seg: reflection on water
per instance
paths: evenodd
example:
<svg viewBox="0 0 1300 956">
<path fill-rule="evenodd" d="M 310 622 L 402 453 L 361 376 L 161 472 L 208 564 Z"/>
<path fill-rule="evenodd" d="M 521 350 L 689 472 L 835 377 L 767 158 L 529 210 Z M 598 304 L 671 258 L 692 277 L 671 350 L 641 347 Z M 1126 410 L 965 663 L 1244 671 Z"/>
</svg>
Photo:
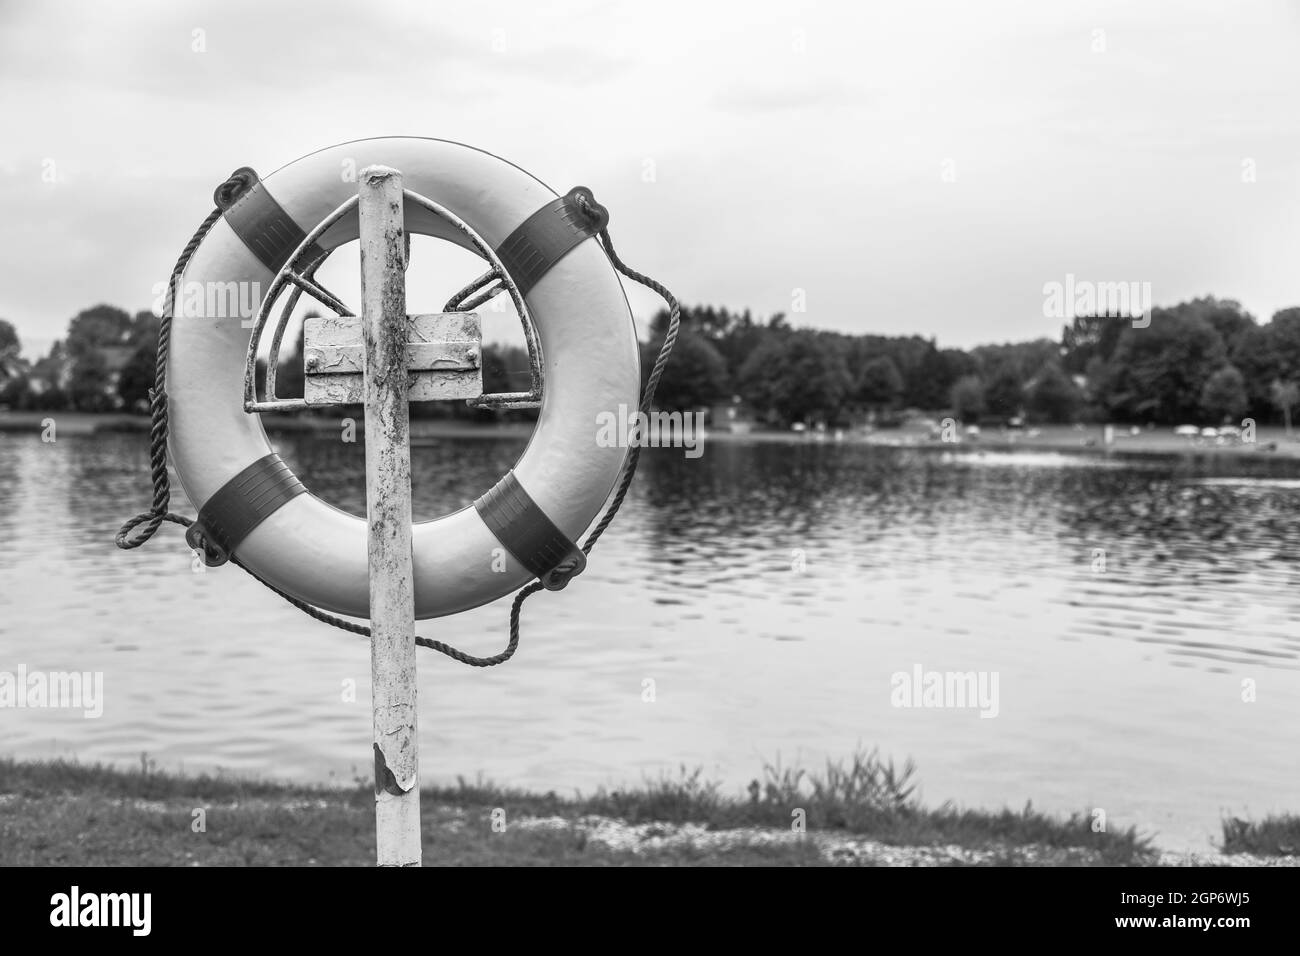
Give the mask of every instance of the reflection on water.
<svg viewBox="0 0 1300 956">
<path fill-rule="evenodd" d="M 1300 611 L 1296 600 L 1300 488 L 1295 465 L 1271 459 L 1176 460 L 950 454 L 825 443 L 715 443 L 694 461 L 668 449 L 647 451 L 635 491 L 583 577 L 563 593 L 537 595 L 526 608 L 520 656 L 500 669 L 476 672 L 429 654 L 421 659 L 421 735 L 426 779 L 478 774 L 528 787 L 588 789 L 694 764 L 739 788 L 767 757 L 816 762 L 865 744 L 917 760 L 926 800 L 1068 811 L 1101 806 L 1114 825 L 1138 824 L 1167 845 L 1205 847 L 1221 812 L 1297 811 L 1295 730 L 1300 713 Z M 321 780 L 369 773 L 368 653 L 364 641 L 309 620 L 233 567 L 197 572 L 178 528 L 168 525 L 148 547 L 123 554 L 111 542 L 122 519 L 148 502 L 144 436 L 67 437 L 48 445 L 33 436 L 0 436 L 0 670 L 103 670 L 106 705 L 99 721 L 60 711 L 0 710 L 1 751 L 29 757 L 59 753 L 131 763 L 145 750 L 162 765 Z M 522 438 L 442 438 L 413 449 L 417 518 L 430 518 L 468 505 L 519 457 Z M 891 707 L 890 675 L 923 669 L 998 672 L 1001 700 L 996 720 L 967 711 Z M 277 442 L 312 491 L 355 514 L 364 512 L 363 447 L 302 435 Z M 419 630 L 485 654 L 503 645 L 509 599 Z M 189 509 L 176 485 L 174 507 Z"/>
</svg>

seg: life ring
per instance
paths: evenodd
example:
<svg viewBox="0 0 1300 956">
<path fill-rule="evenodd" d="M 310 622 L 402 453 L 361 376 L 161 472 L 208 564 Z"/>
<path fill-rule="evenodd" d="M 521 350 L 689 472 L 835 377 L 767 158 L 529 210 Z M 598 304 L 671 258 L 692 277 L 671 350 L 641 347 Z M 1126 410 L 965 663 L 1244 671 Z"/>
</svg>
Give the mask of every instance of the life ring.
<svg viewBox="0 0 1300 956">
<path fill-rule="evenodd" d="M 514 469 L 472 506 L 413 527 L 415 617 L 429 619 L 476 607 L 509 594 L 542 574 L 593 523 L 619 476 L 627 450 L 596 442 L 600 417 L 636 406 L 640 372 L 637 339 L 626 297 L 605 249 L 588 234 L 577 234 L 540 276 L 533 276 L 525 296 L 538 342 L 544 385 L 536 430 Z M 274 454 L 259 415 L 244 412 L 245 363 L 252 331 L 240 317 L 194 316 L 176 312 L 166 370 L 170 457 L 186 494 L 200 513 L 197 533 L 217 537 L 213 513 L 221 510 L 240 562 L 269 584 L 317 608 L 354 617 L 368 617 L 367 523 L 313 496 Z M 247 283 L 236 288 L 268 288 L 287 256 L 285 239 L 305 236 L 357 191 L 357 183 L 340 172 L 379 163 L 401 170 L 405 188 L 437 201 L 500 253 L 538 211 L 563 208 L 563 198 L 522 169 L 489 153 L 444 140 L 402 137 L 353 141 L 310 154 L 266 176 L 247 194 L 232 199 L 189 259 L 181 280 L 186 290 L 193 283 Z M 405 205 L 407 232 L 441 237 L 474 251 L 465 235 L 418 206 Z M 359 237 L 355 214 L 336 221 L 317 241 L 324 253 Z"/>
</svg>

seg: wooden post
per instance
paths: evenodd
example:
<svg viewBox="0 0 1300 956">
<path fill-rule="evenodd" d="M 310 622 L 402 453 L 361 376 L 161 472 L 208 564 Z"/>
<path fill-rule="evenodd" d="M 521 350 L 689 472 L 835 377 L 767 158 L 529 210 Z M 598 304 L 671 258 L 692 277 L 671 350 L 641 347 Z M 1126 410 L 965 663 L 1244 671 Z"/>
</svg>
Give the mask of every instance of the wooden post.
<svg viewBox="0 0 1300 956">
<path fill-rule="evenodd" d="M 366 473 L 376 811 L 377 863 L 381 866 L 417 866 L 421 864 L 414 613 L 405 279 L 406 257 L 402 176 L 397 170 L 372 165 L 361 171 L 359 201 Z"/>
</svg>

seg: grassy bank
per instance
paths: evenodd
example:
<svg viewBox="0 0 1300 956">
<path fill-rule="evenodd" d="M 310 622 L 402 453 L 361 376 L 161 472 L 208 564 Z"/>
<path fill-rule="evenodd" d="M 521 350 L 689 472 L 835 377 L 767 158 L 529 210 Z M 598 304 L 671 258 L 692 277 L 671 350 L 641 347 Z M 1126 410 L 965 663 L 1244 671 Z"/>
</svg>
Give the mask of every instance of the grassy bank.
<svg viewBox="0 0 1300 956">
<path fill-rule="evenodd" d="M 1250 854 L 1258 856 L 1283 857 L 1300 857 L 1300 815 L 1282 814 L 1267 816 L 1258 821 L 1249 821 L 1233 817 L 1226 818 L 1223 822 L 1223 852 L 1230 854 Z"/>
<path fill-rule="evenodd" d="M 0 411 L 0 433 L 29 433 L 39 435 L 44 432 L 47 420 L 54 420 L 56 435 L 84 435 L 107 431 L 133 431 L 148 432 L 150 425 L 149 417 L 127 413 L 111 413 L 95 414 L 65 411 L 7 411 Z"/>
<path fill-rule="evenodd" d="M 869 753 L 814 773 L 768 766 L 744 793 L 729 794 L 696 772 L 646 782 L 639 787 L 568 796 L 527 792 L 470 781 L 421 791 L 426 861 L 446 865 L 973 865 L 986 864 L 1143 865 L 1159 860 L 1148 839 L 1131 830 L 1095 833 L 1085 812 L 1058 819 L 1031 810 L 976 811 L 952 807 L 924 808 L 914 798 L 911 766 L 899 770 Z M 158 772 L 147 763 L 134 772 L 68 762 L 21 762 L 0 760 L 0 863 L 15 865 L 370 865 L 373 860 L 373 804 L 369 785 L 332 789 L 215 776 L 181 776 Z"/>
</svg>

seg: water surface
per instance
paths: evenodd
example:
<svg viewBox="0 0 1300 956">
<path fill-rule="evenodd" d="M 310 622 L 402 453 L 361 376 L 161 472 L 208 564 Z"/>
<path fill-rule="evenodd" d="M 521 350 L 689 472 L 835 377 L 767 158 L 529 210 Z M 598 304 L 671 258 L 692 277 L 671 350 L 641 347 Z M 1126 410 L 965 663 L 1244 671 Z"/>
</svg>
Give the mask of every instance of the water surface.
<svg viewBox="0 0 1300 956">
<path fill-rule="evenodd" d="M 924 799 L 990 807 L 1033 805 L 1054 812 L 1103 808 L 1112 826 L 1138 825 L 1169 847 L 1207 848 L 1222 812 L 1300 811 L 1300 550 L 1300 470 L 1286 461 L 1015 456 L 894 449 L 833 442 L 751 443 L 713 441 L 698 460 L 668 449 L 647 451 L 635 490 L 583 576 L 564 592 L 535 595 L 526 606 L 521 651 L 508 665 L 482 672 L 421 651 L 421 743 L 426 780 L 478 775 L 527 788 L 588 789 L 697 766 L 739 790 L 768 759 L 815 764 L 863 745 L 916 760 Z M 218 769 L 293 780 L 347 780 L 370 773 L 369 659 L 365 641 L 311 621 L 233 566 L 196 573 L 180 529 L 168 524 L 146 548 L 123 554 L 112 545 L 120 520 L 147 504 L 147 444 L 141 435 L 68 436 L 46 445 L 35 435 L 0 434 L 0 669 L 103 671 L 106 703 L 100 720 L 53 710 L 0 709 L 0 753 L 137 763 L 143 751 L 167 769 Z M 426 518 L 468 505 L 520 455 L 522 438 L 443 438 L 413 450 L 417 516 Z M 363 511 L 362 446 L 300 435 L 277 443 L 314 492 L 355 513 Z M 891 706 L 891 675 L 922 669 L 998 673 L 999 713 Z M 509 599 L 418 629 L 482 655 L 504 646 Z M 192 512 L 177 486 L 174 506 Z"/>
</svg>

